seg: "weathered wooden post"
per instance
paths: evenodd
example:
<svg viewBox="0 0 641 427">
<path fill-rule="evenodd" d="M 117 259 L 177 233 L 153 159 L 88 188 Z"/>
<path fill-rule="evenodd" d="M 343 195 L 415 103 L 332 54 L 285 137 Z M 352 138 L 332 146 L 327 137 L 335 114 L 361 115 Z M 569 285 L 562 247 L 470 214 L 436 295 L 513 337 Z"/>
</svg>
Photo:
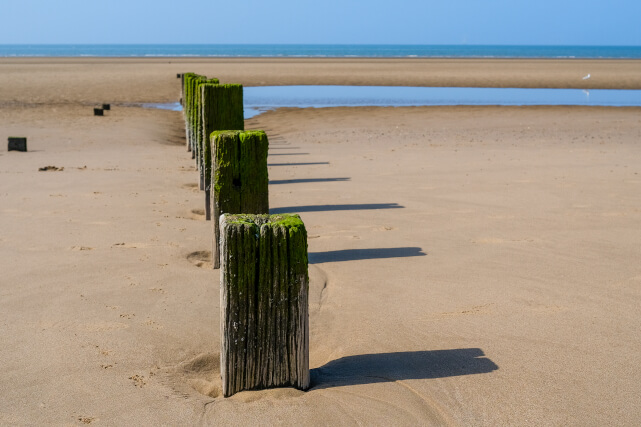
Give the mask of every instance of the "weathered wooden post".
<svg viewBox="0 0 641 427">
<path fill-rule="evenodd" d="M 193 74 L 189 80 L 187 88 L 187 95 L 188 97 L 186 106 L 187 110 L 187 114 L 188 132 L 189 132 L 188 139 L 192 154 L 192 159 L 196 159 L 195 133 L 194 129 L 195 125 L 195 112 L 197 103 L 195 98 L 196 92 L 196 88 L 197 82 L 204 78 L 202 76 Z"/>
<path fill-rule="evenodd" d="M 200 173 L 200 189 L 205 191 L 204 168 L 203 170 L 204 160 L 204 153 L 203 140 L 205 139 L 203 135 L 203 94 L 201 87 L 206 84 L 209 85 L 216 85 L 220 82 L 217 78 L 208 79 L 203 77 L 197 80 L 194 88 L 192 113 L 194 146 L 195 148 L 195 156 L 197 168 Z"/>
<path fill-rule="evenodd" d="M 185 80 L 185 75 L 183 72 L 181 75 L 180 73 L 181 83 L 181 90 L 180 101 L 180 105 L 183 106 L 183 113 L 184 111 L 184 105 L 183 101 L 185 94 L 184 90 Z"/>
<path fill-rule="evenodd" d="M 15 151 L 26 152 L 27 150 L 27 138 L 25 137 L 8 137 L 8 151 Z"/>
<path fill-rule="evenodd" d="M 212 257 L 214 268 L 220 268 L 220 253 L 219 249 L 220 237 L 219 219 L 220 215 L 227 213 L 268 214 L 269 210 L 267 156 L 268 148 L 268 140 L 264 131 L 216 131 L 211 134 L 212 163 L 211 192 L 211 209 L 214 219 L 212 223 L 213 228 Z"/>
<path fill-rule="evenodd" d="M 201 77 L 193 73 L 185 73 L 183 79 L 183 112 L 185 120 L 185 126 L 187 146 L 188 151 L 192 151 L 192 158 L 195 158 L 195 152 L 193 149 L 192 114 L 193 98 L 192 100 L 194 81 Z"/>
<path fill-rule="evenodd" d="M 226 215 L 220 217 L 222 263 L 220 272 L 221 352 L 221 370 L 223 395 L 227 397 L 244 390 L 289 386 L 304 390 L 310 385 L 309 365 L 308 278 L 307 239 L 305 227 L 299 216 L 294 214 L 272 215 Z"/>
<path fill-rule="evenodd" d="M 207 82 L 200 85 L 201 95 L 201 126 L 200 143 L 202 155 L 200 157 L 202 163 L 200 167 L 202 185 L 206 195 L 205 202 L 205 212 L 206 220 L 211 220 L 211 145 L 210 136 L 213 131 L 226 130 L 244 130 L 243 101 L 243 87 L 239 84 L 227 84 L 221 85 L 216 83 Z M 238 211 L 250 213 L 268 213 L 266 212 Z"/>
</svg>

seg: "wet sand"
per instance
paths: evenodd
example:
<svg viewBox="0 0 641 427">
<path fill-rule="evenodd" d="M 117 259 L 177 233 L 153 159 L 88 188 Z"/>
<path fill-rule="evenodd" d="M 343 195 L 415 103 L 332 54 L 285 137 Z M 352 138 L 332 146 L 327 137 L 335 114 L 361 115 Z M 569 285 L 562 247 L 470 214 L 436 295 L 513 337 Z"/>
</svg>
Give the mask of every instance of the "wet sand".
<svg viewBox="0 0 641 427">
<path fill-rule="evenodd" d="M 595 84 L 638 88 L 640 61 L 511 61 L 508 69 L 499 61 L 443 61 L 456 66 L 450 72 L 435 61 L 197 60 L 1 59 L 0 68 L 0 138 L 28 136 L 28 153 L 9 152 L 0 144 L 0 363 L 0 425 L 282 424 L 471 425 L 637 425 L 641 419 L 639 304 L 641 297 L 641 108 L 561 107 L 453 107 L 277 109 L 246 121 L 246 129 L 265 129 L 270 139 L 270 203 L 273 212 L 300 212 L 308 230 L 310 270 L 310 360 L 313 387 L 308 393 L 290 389 L 244 392 L 227 399 L 219 397 L 218 271 L 209 269 L 210 224 L 203 220 L 204 197 L 197 187 L 197 174 L 185 147 L 182 113 L 127 106 L 143 102 L 174 102 L 179 96 L 178 72 L 192 71 L 246 84 L 377 84 L 416 85 L 429 81 L 474 83 L 512 86 L 520 68 L 553 87 L 573 87 L 568 76 L 592 73 Z M 92 105 L 113 102 L 105 117 L 92 117 Z M 47 165 L 65 170 L 40 172 Z"/>
</svg>

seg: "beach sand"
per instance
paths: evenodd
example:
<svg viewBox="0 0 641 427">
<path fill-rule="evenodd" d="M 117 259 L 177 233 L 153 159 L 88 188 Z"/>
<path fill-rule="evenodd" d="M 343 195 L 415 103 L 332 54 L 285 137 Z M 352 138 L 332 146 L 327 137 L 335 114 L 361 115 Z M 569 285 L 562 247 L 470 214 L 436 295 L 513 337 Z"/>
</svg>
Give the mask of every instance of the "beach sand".
<svg viewBox="0 0 641 427">
<path fill-rule="evenodd" d="M 0 59 L 0 142 L 11 136 L 28 136 L 28 153 L 8 152 L 5 141 L 0 146 L 0 422 L 4 425 L 256 425 L 357 425 L 638 425 L 641 421 L 641 262 L 641 108 L 561 107 L 451 107 L 280 109 L 246 120 L 246 129 L 265 129 L 270 139 L 270 203 L 273 212 L 300 212 L 308 230 L 310 270 L 310 362 L 313 388 L 307 393 L 288 388 L 240 393 L 228 399 L 219 396 L 219 272 L 210 268 L 211 224 L 203 220 L 204 199 L 190 154 L 186 152 L 182 113 L 136 107 L 143 102 L 176 102 L 181 88 L 175 73 L 191 71 L 245 84 L 345 84 L 526 86 L 526 79 L 553 87 L 641 87 L 641 61 L 361 60 Z M 94 117 L 91 106 L 113 103 L 105 117 Z M 48 165 L 64 170 L 38 171 Z"/>
</svg>

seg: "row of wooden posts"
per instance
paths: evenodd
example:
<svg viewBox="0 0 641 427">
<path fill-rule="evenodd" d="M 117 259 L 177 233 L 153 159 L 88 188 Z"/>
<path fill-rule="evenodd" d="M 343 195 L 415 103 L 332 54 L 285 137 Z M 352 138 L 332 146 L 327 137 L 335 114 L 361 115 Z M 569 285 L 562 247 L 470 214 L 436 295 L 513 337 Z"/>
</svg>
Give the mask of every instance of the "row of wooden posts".
<svg viewBox="0 0 641 427">
<path fill-rule="evenodd" d="M 187 147 L 196 161 L 201 189 L 205 196 L 205 217 L 212 222 L 212 259 L 214 268 L 220 268 L 221 371 L 223 394 L 226 398 L 240 391 L 286 386 L 307 389 L 310 383 L 309 366 L 308 286 L 307 236 L 304 224 L 297 214 L 269 215 L 267 155 L 268 139 L 264 131 L 244 131 L 243 88 L 238 84 L 220 84 L 219 80 L 191 73 L 179 74 L 182 84 L 182 104 L 186 127 Z"/>
</svg>

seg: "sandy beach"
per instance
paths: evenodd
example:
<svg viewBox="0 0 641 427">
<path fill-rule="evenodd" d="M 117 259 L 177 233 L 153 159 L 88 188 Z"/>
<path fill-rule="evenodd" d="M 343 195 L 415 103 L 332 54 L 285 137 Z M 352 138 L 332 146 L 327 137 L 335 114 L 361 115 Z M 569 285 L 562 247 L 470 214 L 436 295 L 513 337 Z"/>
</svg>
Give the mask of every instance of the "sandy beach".
<svg viewBox="0 0 641 427">
<path fill-rule="evenodd" d="M 210 268 L 211 225 L 204 220 L 204 202 L 193 161 L 185 146 L 183 113 L 138 107 L 143 102 L 177 102 L 181 87 L 175 73 L 194 72 L 245 85 L 321 84 L 641 89 L 641 60 L 576 60 L 100 59 L 0 58 L 0 397 L 1 425 L 594 425 L 638 425 L 641 421 L 641 108 L 569 107 L 445 107 L 278 109 L 245 121 L 246 129 L 265 129 L 270 140 L 269 167 L 271 212 L 299 212 L 308 230 L 310 287 L 310 361 L 312 388 L 306 392 L 288 388 L 240 393 L 230 398 L 220 397 L 219 360 L 219 272 Z M 27 136 L 29 152 L 7 152 L 8 136 Z M 93 117 L 92 107 L 112 103 L 104 117 Z M 48 165 L 60 170 L 38 171 Z"/>
</svg>

